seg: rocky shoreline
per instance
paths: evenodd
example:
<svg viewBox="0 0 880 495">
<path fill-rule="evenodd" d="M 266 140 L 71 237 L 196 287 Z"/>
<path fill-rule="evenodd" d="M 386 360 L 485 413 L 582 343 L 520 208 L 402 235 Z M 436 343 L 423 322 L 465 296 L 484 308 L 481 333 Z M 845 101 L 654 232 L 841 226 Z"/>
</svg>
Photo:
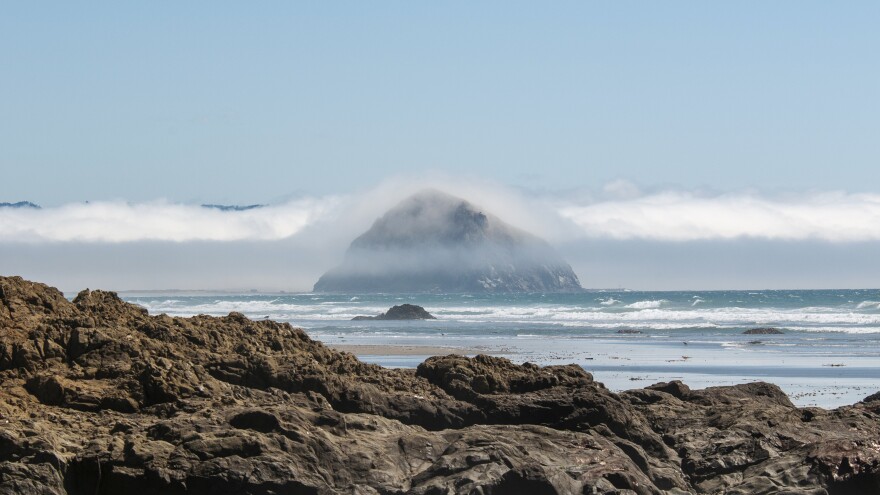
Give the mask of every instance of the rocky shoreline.
<svg viewBox="0 0 880 495">
<path fill-rule="evenodd" d="M 188 493 L 235 494 L 657 494 L 661 493 L 796 494 L 880 494 L 880 394 L 835 410 L 796 408 L 776 386 L 762 383 L 694 390 L 677 381 L 614 394 L 576 365 L 540 367 L 484 355 L 432 357 L 415 370 L 388 369 L 360 362 L 353 355 L 329 349 L 288 324 L 250 320 L 235 312 L 223 318 L 154 316 L 106 291 L 82 291 L 71 303 L 56 289 L 16 277 L 0 277 L 0 494 L 165 494 Z"/>
</svg>

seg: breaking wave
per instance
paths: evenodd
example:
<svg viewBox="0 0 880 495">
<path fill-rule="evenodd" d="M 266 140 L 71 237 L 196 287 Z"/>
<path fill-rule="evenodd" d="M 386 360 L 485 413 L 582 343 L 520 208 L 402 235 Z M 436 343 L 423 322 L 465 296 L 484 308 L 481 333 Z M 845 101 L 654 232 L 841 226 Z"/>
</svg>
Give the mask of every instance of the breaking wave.
<svg viewBox="0 0 880 495">
<path fill-rule="evenodd" d="M 632 303 L 626 306 L 627 308 L 636 309 L 650 309 L 659 308 L 667 301 L 663 300 L 646 300 Z"/>
<path fill-rule="evenodd" d="M 880 331 L 880 314 L 875 311 L 880 303 L 869 300 L 852 307 L 809 306 L 792 308 L 727 306 L 711 307 L 705 298 L 685 299 L 675 304 L 666 299 L 641 299 L 625 304 L 613 297 L 591 300 L 590 304 L 547 304 L 544 300 L 524 301 L 520 304 L 478 305 L 468 298 L 463 304 L 461 297 L 422 304 L 445 325 L 464 325 L 490 327 L 495 324 L 547 325 L 552 327 L 610 329 L 629 328 L 667 330 L 704 328 L 709 329 L 737 329 L 765 326 L 778 327 L 794 331 L 872 333 Z M 153 314 L 164 313 L 175 316 L 186 316 L 198 314 L 225 315 L 231 312 L 239 312 L 255 319 L 268 318 L 306 326 L 313 322 L 345 321 L 359 315 L 378 315 L 402 298 L 389 296 L 380 300 L 366 296 L 357 298 L 345 297 L 334 299 L 316 295 L 295 295 L 249 296 L 176 296 L 172 298 L 149 298 L 137 297 L 128 299 L 145 307 Z"/>
</svg>

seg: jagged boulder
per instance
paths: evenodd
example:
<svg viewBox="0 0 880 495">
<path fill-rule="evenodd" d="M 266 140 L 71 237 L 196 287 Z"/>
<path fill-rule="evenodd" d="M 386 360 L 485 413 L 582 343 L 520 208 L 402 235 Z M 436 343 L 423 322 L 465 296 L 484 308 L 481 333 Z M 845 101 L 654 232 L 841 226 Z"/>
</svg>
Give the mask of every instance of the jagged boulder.
<svg viewBox="0 0 880 495">
<path fill-rule="evenodd" d="M 367 320 L 414 320 L 437 319 L 433 315 L 428 312 L 421 306 L 409 304 L 395 305 L 386 312 L 376 316 L 357 316 L 353 318 L 354 321 Z"/>
</svg>

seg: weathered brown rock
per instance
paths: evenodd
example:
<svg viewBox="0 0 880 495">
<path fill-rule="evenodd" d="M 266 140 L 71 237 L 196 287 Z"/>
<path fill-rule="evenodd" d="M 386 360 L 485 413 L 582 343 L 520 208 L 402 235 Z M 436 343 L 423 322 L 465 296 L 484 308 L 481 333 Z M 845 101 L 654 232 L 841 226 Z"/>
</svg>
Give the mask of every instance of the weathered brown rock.
<svg viewBox="0 0 880 495">
<path fill-rule="evenodd" d="M 374 316 L 357 316 L 353 318 L 354 321 L 369 320 L 414 320 L 437 319 L 422 307 L 417 305 L 405 304 L 392 306 L 387 312 Z"/>
<path fill-rule="evenodd" d="M 13 277 L 0 277 L 0 494 L 423 494 L 739 493 L 880 494 L 880 401 L 871 399 L 832 411 L 796 408 L 776 386 L 761 383 L 693 390 L 676 381 L 618 394 L 611 393 L 578 366 L 516 365 L 502 358 L 449 356 L 430 358 L 416 370 L 390 370 L 359 362 L 354 356 L 330 350 L 290 325 L 250 320 L 235 312 L 224 318 L 152 316 L 106 291 L 83 291 L 70 303 L 55 289 Z"/>
</svg>

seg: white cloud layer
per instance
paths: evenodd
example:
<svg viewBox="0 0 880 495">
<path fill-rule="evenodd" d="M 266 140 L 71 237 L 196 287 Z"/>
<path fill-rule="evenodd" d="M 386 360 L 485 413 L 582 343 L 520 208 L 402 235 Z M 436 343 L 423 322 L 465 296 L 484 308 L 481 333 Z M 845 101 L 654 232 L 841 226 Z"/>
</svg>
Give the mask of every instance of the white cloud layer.
<svg viewBox="0 0 880 495">
<path fill-rule="evenodd" d="M 462 197 L 509 222 L 558 243 L 580 238 L 620 240 L 688 241 L 747 239 L 841 242 L 880 241 L 880 194 L 854 194 L 835 192 L 774 196 L 748 192 L 706 195 L 689 192 L 666 192 L 644 193 L 634 186 L 620 181 L 607 185 L 600 194 L 530 195 L 487 184 L 431 183 L 435 187 Z M 186 242 L 195 241 L 273 241 L 305 236 L 322 245 L 338 244 L 341 250 L 376 218 L 404 197 L 426 186 L 422 183 L 393 180 L 355 195 L 302 199 L 245 211 L 227 211 L 159 201 L 133 204 L 120 201 L 71 204 L 37 210 L 0 208 L 0 243 L 82 242 L 89 243 L 122 243 L 144 241 Z"/>
<path fill-rule="evenodd" d="M 123 243 L 145 241 L 183 242 L 198 241 L 275 241 L 300 236 L 306 231 L 314 244 L 338 244 L 343 249 L 376 219 L 402 199 L 427 187 L 440 189 L 463 198 L 521 228 L 550 237 L 557 237 L 548 230 L 548 224 L 571 226 L 547 205 L 540 205 L 507 188 L 490 183 L 473 180 L 457 181 L 441 177 L 433 177 L 428 180 L 397 178 L 388 179 L 370 189 L 353 194 L 307 198 L 243 211 L 224 211 L 199 206 L 157 201 L 138 203 L 119 201 L 76 203 L 40 209 L 16 208 L 0 208 L 0 243 L 82 242 L 91 243 Z"/>
<path fill-rule="evenodd" d="M 781 196 L 751 192 L 719 194 L 673 191 L 647 192 L 621 180 L 599 189 L 562 192 L 518 191 L 495 184 L 458 180 L 391 179 L 356 194 L 299 199 L 248 211 L 223 211 L 161 201 L 134 204 L 118 201 L 71 204 L 37 210 L 0 208 L 0 274 L 17 274 L 74 291 L 90 286 L 112 289 L 310 290 L 320 275 L 341 263 L 348 244 L 389 208 L 412 193 L 429 186 L 457 195 L 517 226 L 548 239 L 572 265 L 586 287 L 628 287 L 641 289 L 818 288 L 875 287 L 880 267 L 873 262 L 880 235 L 880 194 L 818 193 Z"/>
<path fill-rule="evenodd" d="M 112 243 L 142 241 L 169 241 L 173 242 L 208 241 L 276 240 L 291 237 L 332 209 L 337 202 L 333 197 L 321 200 L 308 199 L 243 211 L 225 211 L 193 205 L 175 204 L 161 201 L 133 204 L 122 202 L 97 202 L 70 204 L 57 207 L 40 209 L 0 209 L 0 242 L 101 242 Z"/>
<path fill-rule="evenodd" d="M 757 239 L 795 241 L 802 240 L 818 240 L 832 242 L 880 241 L 880 194 L 849 194 L 841 192 L 816 193 L 774 198 L 761 196 L 754 193 L 740 193 L 705 196 L 680 192 L 663 192 L 626 199 L 608 200 L 585 205 L 559 207 L 558 213 L 581 228 L 583 235 L 596 238 L 677 241 Z"/>
</svg>

